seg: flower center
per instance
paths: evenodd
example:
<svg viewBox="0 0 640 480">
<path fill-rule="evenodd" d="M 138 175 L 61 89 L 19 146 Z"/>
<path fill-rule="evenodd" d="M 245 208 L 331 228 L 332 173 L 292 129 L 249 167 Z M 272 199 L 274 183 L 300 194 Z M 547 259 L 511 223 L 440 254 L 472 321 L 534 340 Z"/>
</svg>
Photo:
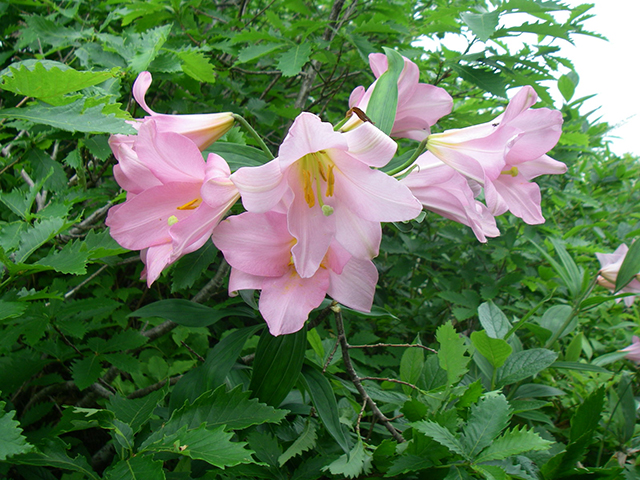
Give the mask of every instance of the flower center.
<svg viewBox="0 0 640 480">
<path fill-rule="evenodd" d="M 311 209 L 314 206 L 317 200 L 325 216 L 333 214 L 333 208 L 324 204 L 322 192 L 324 189 L 324 197 L 331 197 L 334 193 L 335 178 L 334 173 L 334 163 L 325 151 L 323 150 L 306 155 L 299 160 L 301 178 L 304 196 L 306 202 Z"/>
</svg>

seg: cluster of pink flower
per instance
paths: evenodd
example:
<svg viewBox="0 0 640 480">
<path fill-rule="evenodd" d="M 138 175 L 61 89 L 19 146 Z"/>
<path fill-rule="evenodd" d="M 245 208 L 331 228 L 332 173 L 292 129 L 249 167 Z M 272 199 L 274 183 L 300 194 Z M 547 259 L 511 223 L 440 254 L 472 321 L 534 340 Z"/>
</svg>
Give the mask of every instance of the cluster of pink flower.
<svg viewBox="0 0 640 480">
<path fill-rule="evenodd" d="M 144 100 L 152 75 L 143 71 L 134 84 L 134 97 L 149 115 L 136 123 L 137 136 L 114 135 L 109 142 L 118 161 L 113 174 L 127 193 L 127 201 L 110 209 L 107 221 L 112 236 L 125 248 L 141 251 L 148 285 L 157 279 L 164 268 L 183 255 L 201 247 L 210 237 L 232 267 L 228 290 L 233 293 L 245 289 L 261 290 L 259 308 L 273 335 L 292 333 L 302 328 L 311 310 L 319 306 L 327 294 L 338 302 L 362 312 L 371 310 L 378 275 L 372 259 L 378 255 L 381 238 L 381 222 L 409 221 L 424 208 L 471 227 L 479 240 L 500 235 L 493 217 L 509 210 L 529 224 L 544 223 L 540 208 L 540 189 L 529 180 L 539 175 L 565 173 L 565 165 L 546 156 L 561 134 L 562 114 L 545 108 L 530 109 L 538 97 L 530 86 L 521 88 L 500 116 L 485 124 L 430 135 L 430 127 L 451 111 L 453 100 L 442 88 L 420 83 L 418 66 L 406 59 L 398 81 L 398 98 L 395 121 L 389 137 L 360 115 L 353 115 L 336 131 L 332 125 L 309 113 L 301 113 L 293 123 L 275 159 L 259 167 L 242 167 L 232 174 L 224 159 L 212 153 L 204 161 L 201 151 L 225 134 L 235 122 L 232 113 L 201 115 L 163 115 L 152 111 Z M 395 155 L 397 146 L 392 137 L 426 141 L 427 151 L 397 178 L 380 171 Z M 358 86 L 350 97 L 351 112 L 366 113 L 376 82 L 367 89 Z M 373 53 L 369 61 L 377 79 L 387 70 L 387 56 Z M 239 198 L 247 212 L 220 221 Z M 475 199 L 483 190 L 486 205 Z"/>
</svg>

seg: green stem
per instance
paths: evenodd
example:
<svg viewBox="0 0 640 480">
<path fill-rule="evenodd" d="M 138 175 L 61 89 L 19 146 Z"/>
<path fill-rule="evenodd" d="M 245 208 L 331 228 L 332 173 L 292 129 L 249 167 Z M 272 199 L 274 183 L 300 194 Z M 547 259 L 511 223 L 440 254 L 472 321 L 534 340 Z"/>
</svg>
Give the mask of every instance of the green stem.
<svg viewBox="0 0 640 480">
<path fill-rule="evenodd" d="M 543 300 L 536 305 L 521 319 L 514 325 L 511 328 L 507 333 L 504 338 L 505 341 L 522 326 L 541 306 L 552 298 L 555 291 L 554 289 L 550 294 L 546 296 Z"/>
<path fill-rule="evenodd" d="M 262 139 L 259 135 L 243 117 L 237 114 L 232 114 L 233 118 L 245 128 L 251 136 L 255 139 L 262 150 L 268 155 L 269 159 L 273 159 L 274 157 L 273 155 Z"/>
<path fill-rule="evenodd" d="M 427 138 L 419 144 L 414 153 L 405 163 L 400 166 L 395 168 L 388 172 L 385 173 L 392 176 L 405 170 L 411 166 L 416 160 L 419 156 L 427 150 Z"/>
</svg>

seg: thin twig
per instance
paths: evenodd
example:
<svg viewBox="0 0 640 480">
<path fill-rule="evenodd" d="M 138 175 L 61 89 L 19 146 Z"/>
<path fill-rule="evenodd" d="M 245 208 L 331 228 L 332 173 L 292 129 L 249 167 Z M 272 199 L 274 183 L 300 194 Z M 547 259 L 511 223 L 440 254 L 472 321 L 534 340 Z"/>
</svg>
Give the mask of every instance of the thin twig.
<svg viewBox="0 0 640 480">
<path fill-rule="evenodd" d="M 178 375 L 165 380 L 161 381 L 143 388 L 135 391 L 128 395 L 126 399 L 132 399 L 141 398 L 147 395 L 152 392 L 160 389 L 167 385 L 175 385 L 182 377 L 182 375 Z"/>
<path fill-rule="evenodd" d="M 419 390 L 419 388 L 411 383 L 391 378 L 375 377 L 360 377 L 360 380 L 384 381 L 401 384 L 404 385 L 411 387 L 413 389 Z"/>
<path fill-rule="evenodd" d="M 182 341 L 181 340 L 181 345 L 185 347 L 190 353 L 196 357 L 199 361 L 204 363 L 205 359 L 191 348 L 186 342 Z"/>
<path fill-rule="evenodd" d="M 387 347 L 395 347 L 408 348 L 415 347 L 424 349 L 433 353 L 437 353 L 437 350 L 431 348 L 420 344 L 393 344 L 377 343 L 379 344 L 367 345 L 349 345 L 349 348 L 364 348 Z"/>
<path fill-rule="evenodd" d="M 367 403 L 373 414 L 387 429 L 398 443 L 402 443 L 406 441 L 399 431 L 391 424 L 389 420 L 380 410 L 376 404 L 367 393 L 362 384 L 360 378 L 357 374 L 351 362 L 349 351 L 349 345 L 346 338 L 340 306 L 334 302 L 332 309 L 335 316 L 338 339 L 341 346 L 344 366 L 352 382 L 360 394 L 363 400 Z"/>
<path fill-rule="evenodd" d="M 336 340 L 335 344 L 323 367 L 322 373 L 325 374 L 326 370 L 331 362 L 339 345 L 339 340 Z"/>
<path fill-rule="evenodd" d="M 355 430 L 356 428 L 356 432 L 359 437 L 361 436 L 360 427 L 361 422 L 367 403 L 366 401 L 363 401 L 360 411 L 358 415 Z"/>
</svg>

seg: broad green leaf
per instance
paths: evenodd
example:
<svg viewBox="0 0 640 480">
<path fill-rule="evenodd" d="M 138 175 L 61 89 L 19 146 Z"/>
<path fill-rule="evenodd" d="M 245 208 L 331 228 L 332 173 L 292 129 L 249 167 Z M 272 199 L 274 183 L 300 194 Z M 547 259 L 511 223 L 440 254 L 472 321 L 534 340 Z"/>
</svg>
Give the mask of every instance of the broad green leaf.
<svg viewBox="0 0 640 480">
<path fill-rule="evenodd" d="M 634 241 L 626 254 L 616 278 L 615 288 L 615 292 L 617 292 L 629 283 L 634 277 L 636 275 L 640 273 L 640 241 Z"/>
<path fill-rule="evenodd" d="M 372 467 L 372 457 L 371 453 L 364 449 L 364 445 L 360 436 L 353 449 L 348 453 L 343 454 L 336 460 L 327 466 L 323 467 L 323 471 L 329 470 L 334 475 L 338 475 L 342 477 L 353 478 L 358 477 L 363 474 L 368 476 Z"/>
<path fill-rule="evenodd" d="M 64 105 L 75 99 L 63 98 L 63 96 L 69 93 L 78 91 L 91 86 L 99 84 L 110 78 L 114 78 L 119 74 L 117 70 L 105 72 L 96 72 L 80 71 L 70 68 L 63 70 L 59 68 L 45 68 L 42 63 L 37 63 L 30 68 L 20 64 L 20 69 L 10 67 L 10 75 L 3 76 L 0 88 L 23 96 L 36 98 L 52 105 Z"/>
<path fill-rule="evenodd" d="M 463 431 L 461 442 L 464 446 L 467 458 L 473 459 L 499 435 L 501 431 L 507 428 L 511 415 L 512 411 L 506 399 L 503 395 L 491 395 L 483 398 L 476 404 L 471 407 L 469 417 Z"/>
<path fill-rule="evenodd" d="M 507 431 L 501 436 L 496 439 L 476 457 L 475 461 L 478 463 L 505 459 L 513 455 L 518 455 L 530 451 L 546 450 L 553 442 L 543 439 L 536 433 L 532 430 L 528 430 L 523 426 Z"/>
<path fill-rule="evenodd" d="M 299 74 L 303 67 L 309 60 L 311 52 L 311 43 L 305 42 L 291 48 L 280 55 L 278 61 L 277 67 L 282 73 L 284 77 L 290 77 Z"/>
<path fill-rule="evenodd" d="M 600 418 L 602 414 L 604 403 L 604 387 L 600 387 L 590 395 L 577 407 L 572 416 L 571 421 L 570 442 L 574 442 L 584 436 L 591 436 L 598 426 Z"/>
<path fill-rule="evenodd" d="M 281 48 L 288 44 L 282 43 L 262 43 L 257 45 L 250 45 L 244 48 L 239 52 L 238 59 L 235 65 L 248 62 L 261 57 Z"/>
<path fill-rule="evenodd" d="M 119 118 L 112 114 L 107 115 L 103 113 L 103 103 L 84 110 L 84 100 L 80 99 L 70 104 L 61 106 L 53 106 L 38 105 L 19 108 L 13 108 L 0 110 L 0 118 L 27 120 L 34 123 L 48 125 L 63 130 L 75 132 L 122 134 L 135 134 L 136 130 L 131 125 L 127 124 L 124 118 Z"/>
<path fill-rule="evenodd" d="M 433 421 L 427 420 L 411 423 L 411 427 L 430 437 L 453 452 L 458 454 L 468 459 L 466 449 L 458 438 L 446 428 Z"/>
<path fill-rule="evenodd" d="M 192 287 L 196 281 L 200 278 L 203 273 L 214 261 L 217 256 L 218 251 L 213 242 L 207 242 L 205 245 L 196 251 L 186 255 L 179 259 L 172 271 L 172 293 L 188 288 Z"/>
<path fill-rule="evenodd" d="M 467 351 L 464 340 L 455 330 L 449 321 L 437 329 L 436 334 L 436 338 L 440 345 L 437 356 L 441 367 L 447 371 L 448 384 L 452 385 L 457 383 L 460 378 L 468 371 L 467 367 L 470 357 L 465 355 Z"/>
<path fill-rule="evenodd" d="M 279 456 L 278 461 L 279 466 L 281 467 L 290 459 L 305 452 L 314 448 L 316 444 L 317 437 L 315 424 L 309 419 L 308 419 L 303 430 L 293 443 Z"/>
<path fill-rule="evenodd" d="M 302 371 L 307 387 L 316 410 L 326 429 L 341 447 L 346 454 L 350 451 L 349 443 L 340 423 L 337 404 L 334 393 L 329 382 L 322 373 L 311 367 L 305 365 Z"/>
<path fill-rule="evenodd" d="M 450 467 L 449 473 L 447 475 L 443 480 L 472 480 L 472 478 L 467 472 L 464 468 L 455 465 Z"/>
<path fill-rule="evenodd" d="M 395 120 L 397 108 L 398 96 L 398 79 L 404 67 L 404 60 L 400 54 L 391 49 L 384 47 L 388 65 L 387 70 L 378 78 L 366 110 L 367 115 L 378 129 L 390 135 Z"/>
<path fill-rule="evenodd" d="M 162 480 L 166 479 L 163 467 L 163 462 L 159 460 L 155 461 L 151 455 L 137 455 L 118 462 L 104 473 L 104 480 Z"/>
<path fill-rule="evenodd" d="M 512 326 L 511 324 L 503 312 L 492 301 L 488 301 L 481 304 L 478 308 L 478 314 L 480 322 L 489 337 L 497 339 L 503 339 Z"/>
<path fill-rule="evenodd" d="M 69 457 L 66 451 L 68 447 L 60 438 L 48 438 L 44 442 L 38 449 L 25 454 L 17 455 L 11 458 L 11 463 L 38 466 L 43 466 L 78 472 L 86 478 L 93 480 L 99 480 L 99 477 L 89 465 L 85 457 L 79 455 L 75 458 Z"/>
<path fill-rule="evenodd" d="M 263 403 L 276 407 L 283 401 L 296 383 L 301 370 L 305 355 L 307 329 L 304 327 L 297 332 L 290 334 L 273 337 L 266 328 L 262 334 L 256 350 L 253 371 L 249 388 L 252 392 L 252 396 L 256 397 Z"/>
<path fill-rule="evenodd" d="M 497 370 L 496 381 L 496 387 L 498 388 L 521 381 L 541 371 L 551 365 L 557 359 L 557 353 L 546 349 L 537 348 L 517 352 L 511 355 L 506 363 Z"/>
<path fill-rule="evenodd" d="M 506 83 L 500 74 L 493 71 L 485 67 L 479 67 L 475 68 L 470 66 L 455 63 L 451 64 L 451 68 L 464 79 L 474 84 L 484 90 L 496 96 L 503 98 L 507 98 L 506 89 Z"/>
<path fill-rule="evenodd" d="M 507 359 L 512 354 L 512 348 L 506 341 L 499 338 L 490 338 L 484 330 L 473 332 L 470 336 L 472 343 L 479 353 L 489 361 L 494 368 L 501 367 Z"/>
<path fill-rule="evenodd" d="M 84 390 L 98 380 L 103 369 L 101 363 L 101 358 L 97 355 L 91 355 L 87 357 L 76 361 L 72 364 L 71 368 L 73 379 L 76 385 L 80 390 Z"/>
<path fill-rule="evenodd" d="M 416 385 L 421 377 L 424 366 L 424 350 L 421 348 L 406 348 L 406 349 L 402 356 L 400 363 L 400 380 Z M 412 391 L 411 387 L 403 385 L 403 390 L 408 396 Z M 417 337 L 414 343 L 418 343 L 421 341 Z"/>
<path fill-rule="evenodd" d="M 163 399 L 167 392 L 166 389 L 160 389 L 145 396 L 145 397 L 137 399 L 127 399 L 117 394 L 112 396 L 107 402 L 107 408 L 115 414 L 116 418 L 130 426 L 134 434 L 138 432 L 143 425 L 150 419 L 154 411 Z"/>
<path fill-rule="evenodd" d="M 204 152 L 213 152 L 223 157 L 229 164 L 231 171 L 235 171 L 239 168 L 246 166 L 258 166 L 266 163 L 271 160 L 264 151 L 250 146 L 224 142 L 216 142 Z"/>
<path fill-rule="evenodd" d="M 562 75 L 558 80 L 557 84 L 559 90 L 563 97 L 566 102 L 569 102 L 573 96 L 577 85 L 579 80 L 578 76 L 573 70 L 567 74 Z"/>
<path fill-rule="evenodd" d="M 204 424 L 196 428 L 189 428 L 185 425 L 173 434 L 164 437 L 156 442 L 143 447 L 144 451 L 172 453 L 185 456 L 195 460 L 202 460 L 214 466 L 221 468 L 229 467 L 245 463 L 255 463 L 251 456 L 251 451 L 245 449 L 246 442 L 232 442 L 233 432 L 225 432 L 224 426 L 209 428 Z"/>
<path fill-rule="evenodd" d="M 0 300 L 0 321 L 10 318 L 14 318 L 19 317 L 23 314 L 26 309 L 28 305 L 26 302 L 17 302 Z"/>
<path fill-rule="evenodd" d="M 215 73 L 215 68 L 209 61 L 205 55 L 201 52 L 191 51 L 184 51 L 175 53 L 182 62 L 182 71 L 192 78 L 198 81 L 212 84 L 216 82 Z"/>
<path fill-rule="evenodd" d="M 614 404 L 619 403 L 619 407 L 616 410 L 613 417 L 613 428 L 616 432 L 620 444 L 624 444 L 632 438 L 634 433 L 636 422 L 636 405 L 633 390 L 633 384 L 631 374 L 624 371 L 615 392 L 611 392 L 611 399 L 610 404 Z"/>
<path fill-rule="evenodd" d="M 487 42 L 495 30 L 498 25 L 499 19 L 499 10 L 494 10 L 496 11 L 480 14 L 469 12 L 461 13 L 461 18 L 473 33 L 479 39 L 483 42 Z"/>
<path fill-rule="evenodd" d="M 157 317 L 172 321 L 180 325 L 191 327 L 206 327 L 212 325 L 223 318 L 231 316 L 245 316 L 254 317 L 253 312 L 240 308 L 215 309 L 183 299 L 165 299 L 145 306 L 131 313 L 129 317 L 138 317 L 142 318 Z"/>
<path fill-rule="evenodd" d="M 253 450 L 256 458 L 261 461 L 273 467 L 278 467 L 278 459 L 282 453 L 282 448 L 276 438 L 270 432 L 265 432 L 253 431 L 248 435 L 246 439 L 249 444 L 249 448 Z"/>
<path fill-rule="evenodd" d="M 0 461 L 5 461 L 6 459 L 15 455 L 26 453 L 32 450 L 33 446 L 27 442 L 25 437 L 22 434 L 22 430 L 18 421 L 14 420 L 15 410 L 5 412 L 6 402 L 0 402 Z"/>
<path fill-rule="evenodd" d="M 510 478 L 504 469 L 498 466 L 490 465 L 473 465 L 472 467 L 475 471 L 481 475 L 487 480 L 509 480 Z"/>
<path fill-rule="evenodd" d="M 575 335 L 565 350 L 564 359 L 568 362 L 577 362 L 582 354 L 582 345 L 585 338 L 583 332 L 580 332 L 576 335 Z"/>
</svg>

